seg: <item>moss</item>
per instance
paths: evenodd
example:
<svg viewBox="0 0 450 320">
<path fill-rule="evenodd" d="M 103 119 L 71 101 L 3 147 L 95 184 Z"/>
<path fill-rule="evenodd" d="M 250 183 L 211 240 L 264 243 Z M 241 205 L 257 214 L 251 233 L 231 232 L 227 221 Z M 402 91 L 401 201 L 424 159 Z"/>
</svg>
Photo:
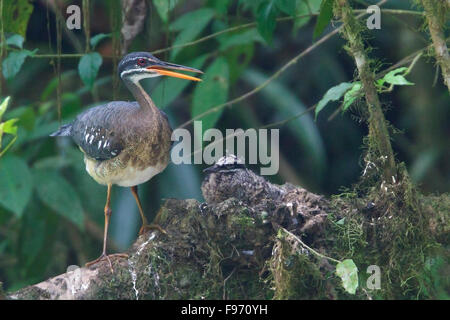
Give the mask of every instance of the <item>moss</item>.
<svg viewBox="0 0 450 320">
<path fill-rule="evenodd" d="M 334 242 L 330 246 L 332 255 L 341 259 L 352 258 L 360 269 L 360 283 L 364 287 L 367 276 L 364 272 L 369 265 L 378 265 L 381 269 L 381 290 L 370 294 L 387 299 L 408 299 L 431 298 L 429 289 L 424 290 L 425 279 L 428 273 L 426 264 L 427 260 L 436 255 L 442 246 L 431 232 L 430 225 L 430 216 L 425 204 L 419 200 L 423 198 L 413 186 L 409 179 L 403 164 L 398 165 L 399 181 L 389 185 L 378 182 L 372 183 L 362 180 L 360 184 L 355 187 L 352 193 L 346 192 L 332 199 L 332 209 L 334 213 L 330 218 L 330 227 L 329 234 L 334 235 L 327 240 Z M 365 293 L 360 290 L 360 297 L 364 297 Z"/>
<path fill-rule="evenodd" d="M 330 298 L 328 286 L 323 273 L 320 269 L 318 262 L 311 256 L 307 252 L 299 253 L 294 243 L 282 238 L 277 240 L 274 249 L 274 253 L 270 261 L 270 268 L 273 276 L 272 280 L 274 289 L 274 299 L 321 299 Z"/>
</svg>

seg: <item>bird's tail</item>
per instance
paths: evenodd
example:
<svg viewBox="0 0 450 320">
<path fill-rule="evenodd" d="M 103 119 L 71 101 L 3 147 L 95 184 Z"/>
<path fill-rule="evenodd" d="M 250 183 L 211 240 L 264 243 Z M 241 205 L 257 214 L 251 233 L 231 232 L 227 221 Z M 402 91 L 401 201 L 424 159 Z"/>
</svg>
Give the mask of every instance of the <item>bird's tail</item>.
<svg viewBox="0 0 450 320">
<path fill-rule="evenodd" d="M 72 123 L 61 126 L 59 130 L 50 134 L 51 137 L 58 136 L 71 136 L 72 134 Z"/>
</svg>

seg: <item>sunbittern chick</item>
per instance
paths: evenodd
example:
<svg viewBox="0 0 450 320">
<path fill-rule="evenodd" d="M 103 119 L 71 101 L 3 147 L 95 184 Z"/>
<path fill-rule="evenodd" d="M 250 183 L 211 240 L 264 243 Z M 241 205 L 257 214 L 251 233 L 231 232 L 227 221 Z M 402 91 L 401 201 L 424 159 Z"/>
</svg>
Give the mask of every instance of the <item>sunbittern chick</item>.
<svg viewBox="0 0 450 320">
<path fill-rule="evenodd" d="M 99 258 L 87 264 L 88 266 L 105 259 L 111 262 L 106 252 L 106 248 L 109 220 L 111 215 L 110 202 L 112 184 L 124 187 L 130 187 L 137 204 L 142 220 L 141 234 L 150 229 L 158 228 L 157 225 L 149 224 L 143 212 L 137 191 L 137 185 L 144 183 L 165 169 L 168 164 L 171 144 L 171 135 L 172 131 L 166 115 L 156 107 L 152 100 L 139 83 L 142 79 L 164 75 L 191 80 L 200 81 L 200 79 L 170 70 L 188 71 L 202 73 L 196 69 L 161 61 L 149 53 L 143 52 L 135 52 L 127 55 L 121 60 L 118 66 L 119 75 L 136 100 L 135 102 L 115 101 L 88 109 L 77 117 L 74 122 L 64 125 L 50 136 L 71 136 L 84 154 L 84 159 L 86 170 L 93 179 L 99 183 L 107 186 L 107 197 L 104 211 L 105 217 L 103 252 Z M 114 256 L 127 256 L 121 253 Z"/>
</svg>

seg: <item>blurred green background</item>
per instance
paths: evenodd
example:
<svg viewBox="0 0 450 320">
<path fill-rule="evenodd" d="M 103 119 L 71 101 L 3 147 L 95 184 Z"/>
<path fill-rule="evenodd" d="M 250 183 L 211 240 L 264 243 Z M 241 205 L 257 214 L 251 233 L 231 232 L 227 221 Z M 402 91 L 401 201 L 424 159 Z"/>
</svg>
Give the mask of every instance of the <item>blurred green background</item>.
<svg viewBox="0 0 450 320">
<path fill-rule="evenodd" d="M 70 140 L 48 138 L 49 134 L 87 108 L 112 100 L 131 100 L 132 96 L 118 80 L 114 68 L 117 60 L 112 58 L 120 43 L 121 9 L 119 0 L 63 1 L 4 1 L 2 18 L 5 40 L 20 32 L 25 40 L 23 47 L 11 40 L 3 55 L 3 73 L 20 68 L 14 76 L 2 77 L 1 99 L 11 95 L 11 102 L 1 121 L 18 118 L 17 140 L 0 159 L 0 278 L 6 290 L 14 290 L 64 272 L 69 265 L 81 265 L 97 257 L 101 253 L 106 188 L 95 183 L 85 171 L 81 153 Z M 148 1 L 143 30 L 130 45 L 128 51 L 150 51 L 190 42 L 232 27 L 253 23 L 248 27 L 227 32 L 190 46 L 165 51 L 155 55 L 160 59 L 199 68 L 206 71 L 202 85 L 181 80 L 160 78 L 145 80 L 144 85 L 158 106 L 168 113 L 173 129 L 209 108 L 237 97 L 260 85 L 291 59 L 311 45 L 316 20 L 315 16 L 299 18 L 293 16 L 318 12 L 321 0 L 156 0 Z M 414 86 L 400 86 L 380 96 L 392 127 L 393 146 L 398 160 L 405 162 L 413 180 L 424 194 L 449 192 L 450 188 L 450 127 L 446 124 L 450 118 L 450 97 L 432 57 L 426 53 L 417 61 L 407 78 Z M 316 193 L 332 195 L 356 182 L 362 171 L 363 138 L 368 133 L 361 101 L 344 113 L 339 112 L 340 102 L 331 102 L 315 119 L 312 112 L 275 127 L 280 129 L 280 172 L 267 178 L 274 182 L 298 184 Z M 343 48 L 344 41 L 336 35 L 300 60 L 258 93 L 222 111 L 216 119 L 207 119 L 205 125 L 220 128 L 256 128 L 274 123 L 297 115 L 318 102 L 330 88 L 340 83 L 352 81 L 355 75 L 354 63 Z M 373 49 L 370 54 L 380 72 L 430 44 L 429 37 L 423 29 L 423 16 L 413 14 L 382 14 L 382 29 L 366 31 L 366 40 Z M 139 189 L 148 218 L 156 213 L 164 198 L 202 198 L 200 190 L 204 165 L 172 165 Z M 112 216 L 110 253 L 127 249 L 137 236 L 140 220 L 136 205 L 128 188 L 114 187 L 112 197 Z M 97 51 L 102 57 L 99 73 L 81 80 L 79 67 L 81 56 L 86 54 L 86 30 L 67 30 L 64 22 L 58 33 L 56 12 L 65 19 L 67 5 L 89 3 L 90 36 L 105 35 L 90 42 L 89 55 Z M 61 59 L 60 122 L 58 112 L 58 62 L 56 58 L 38 56 L 57 53 L 59 35 L 61 53 L 79 55 Z M 412 1 L 391 0 L 383 8 L 421 11 Z M 353 1 L 354 8 L 363 9 L 376 1 Z M 15 22 L 8 21 L 6 10 L 14 10 Z M 10 135 L 3 135 L 3 147 L 14 138 Z M 23 58 L 24 62 L 20 66 L 7 64 Z M 10 54 L 15 52 L 16 56 L 5 64 Z M 324 34 L 334 29 L 330 24 Z"/>
</svg>

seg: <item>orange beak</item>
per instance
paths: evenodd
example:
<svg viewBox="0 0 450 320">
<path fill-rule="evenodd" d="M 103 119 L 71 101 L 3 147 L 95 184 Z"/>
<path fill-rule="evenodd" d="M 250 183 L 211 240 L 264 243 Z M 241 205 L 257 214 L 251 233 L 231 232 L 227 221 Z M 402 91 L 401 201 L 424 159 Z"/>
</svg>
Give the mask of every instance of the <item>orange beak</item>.
<svg viewBox="0 0 450 320">
<path fill-rule="evenodd" d="M 173 71 L 168 70 L 166 69 L 170 69 L 184 71 L 200 73 L 204 73 L 203 72 L 197 69 L 179 65 L 163 62 L 161 64 L 153 66 L 147 67 L 147 69 L 162 75 L 174 77 L 188 80 L 197 81 L 202 81 L 201 79 L 181 73 Z"/>
</svg>

